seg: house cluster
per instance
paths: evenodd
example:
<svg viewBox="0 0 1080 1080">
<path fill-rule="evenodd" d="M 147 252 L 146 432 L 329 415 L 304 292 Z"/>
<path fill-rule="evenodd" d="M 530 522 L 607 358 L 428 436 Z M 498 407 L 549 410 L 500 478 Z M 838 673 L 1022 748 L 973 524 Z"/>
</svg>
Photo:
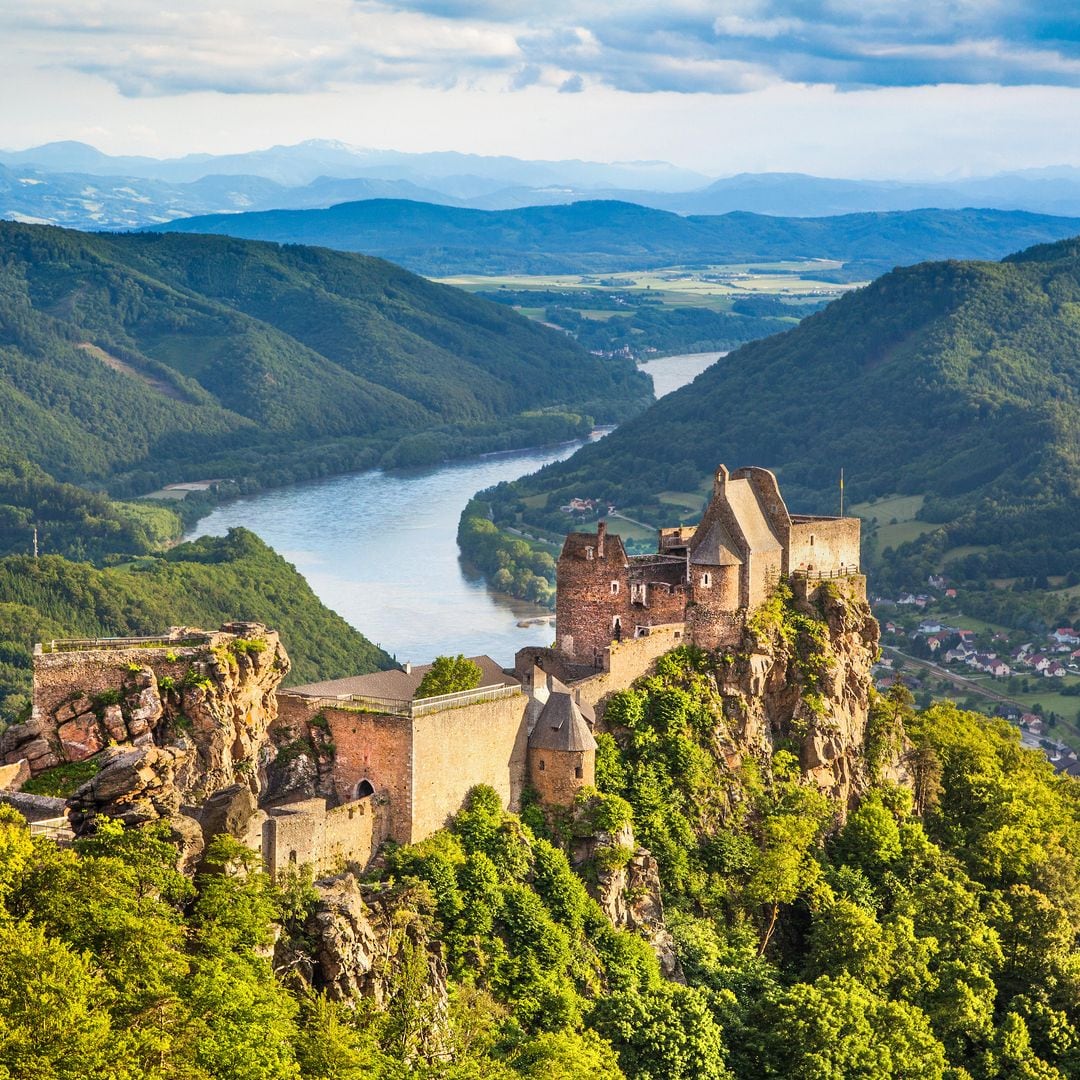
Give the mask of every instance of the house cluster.
<svg viewBox="0 0 1080 1080">
<path fill-rule="evenodd" d="M 1035 673 L 1048 678 L 1063 678 L 1069 675 L 1080 675 L 1080 633 L 1071 627 L 1057 628 L 1039 647 L 1029 641 L 1013 650 L 1011 656 L 1015 670 Z"/>
<path fill-rule="evenodd" d="M 568 514 L 589 515 L 602 509 L 603 505 L 599 500 L 575 497 L 566 504 L 560 507 L 561 511 Z M 607 505 L 607 514 L 614 514 L 616 509 L 613 505 Z"/>
</svg>

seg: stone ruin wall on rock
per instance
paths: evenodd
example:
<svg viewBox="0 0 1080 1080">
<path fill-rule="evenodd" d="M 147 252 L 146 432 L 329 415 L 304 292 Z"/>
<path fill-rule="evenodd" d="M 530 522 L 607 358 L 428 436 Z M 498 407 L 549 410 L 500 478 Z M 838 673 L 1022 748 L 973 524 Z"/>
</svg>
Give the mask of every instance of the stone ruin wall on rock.
<svg viewBox="0 0 1080 1080">
<path fill-rule="evenodd" d="M 283 691 L 279 696 L 279 715 L 272 734 L 278 746 L 303 738 L 316 747 L 323 739 L 333 744 L 333 755 L 321 768 L 318 791 L 335 802 L 353 801 L 365 780 L 372 788 L 377 821 L 375 832 L 378 842 L 387 838 L 401 844 L 416 842 L 438 830 L 463 806 L 468 790 L 481 783 L 494 787 L 507 807 L 518 807 L 526 773 L 527 734 L 524 721 L 526 698 L 522 693 L 413 716 L 368 712 Z"/>
</svg>

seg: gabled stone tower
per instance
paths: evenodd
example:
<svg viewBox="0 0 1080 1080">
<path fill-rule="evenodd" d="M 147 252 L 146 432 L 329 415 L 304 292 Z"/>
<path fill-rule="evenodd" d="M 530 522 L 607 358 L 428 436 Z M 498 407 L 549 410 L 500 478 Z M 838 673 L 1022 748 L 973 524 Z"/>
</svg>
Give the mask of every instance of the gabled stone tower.
<svg viewBox="0 0 1080 1080">
<path fill-rule="evenodd" d="M 590 721 L 594 717 L 589 705 L 579 705 L 567 687 L 552 678 L 552 689 L 529 737 L 527 756 L 530 782 L 545 805 L 571 807 L 577 794 L 583 787 L 595 785 L 595 756 L 597 744 L 590 728 Z"/>
</svg>

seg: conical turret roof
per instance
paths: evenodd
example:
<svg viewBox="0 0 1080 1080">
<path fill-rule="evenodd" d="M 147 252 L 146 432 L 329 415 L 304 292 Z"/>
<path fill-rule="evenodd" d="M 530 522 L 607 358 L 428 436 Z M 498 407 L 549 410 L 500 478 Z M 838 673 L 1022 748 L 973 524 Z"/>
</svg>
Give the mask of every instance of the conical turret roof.
<svg viewBox="0 0 1080 1080">
<path fill-rule="evenodd" d="M 529 748 L 569 752 L 581 752 L 596 749 L 596 742 L 581 709 L 569 692 L 551 692 L 529 738 Z"/>
</svg>

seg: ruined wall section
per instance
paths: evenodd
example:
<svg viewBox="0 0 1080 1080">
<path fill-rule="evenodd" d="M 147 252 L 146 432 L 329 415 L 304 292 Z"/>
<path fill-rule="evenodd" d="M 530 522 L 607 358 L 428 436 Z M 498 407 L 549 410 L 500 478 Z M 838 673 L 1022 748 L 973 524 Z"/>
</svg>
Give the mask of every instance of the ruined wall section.
<svg viewBox="0 0 1080 1080">
<path fill-rule="evenodd" d="M 299 865 L 310 865 L 317 875 L 340 871 L 349 863 L 366 868 L 377 846 L 376 810 L 373 797 L 369 796 L 328 810 L 325 799 L 312 799 L 273 809 L 263 816 L 261 849 L 266 870 L 272 875 Z"/>
<path fill-rule="evenodd" d="M 276 632 L 254 623 L 228 623 L 218 633 L 178 628 L 154 642 L 87 643 L 86 647 L 63 643 L 35 650 L 32 714 L 29 722 L 9 728 L 0 739 L 0 754 L 6 763 L 25 758 L 34 775 L 61 763 L 81 761 L 112 745 L 141 748 L 182 743 L 190 750 L 190 767 L 182 768 L 176 778 L 186 798 L 199 797 L 232 783 L 241 764 L 253 770 L 269 725 L 276 713 L 275 689 L 289 671 L 289 661 Z"/>
</svg>

